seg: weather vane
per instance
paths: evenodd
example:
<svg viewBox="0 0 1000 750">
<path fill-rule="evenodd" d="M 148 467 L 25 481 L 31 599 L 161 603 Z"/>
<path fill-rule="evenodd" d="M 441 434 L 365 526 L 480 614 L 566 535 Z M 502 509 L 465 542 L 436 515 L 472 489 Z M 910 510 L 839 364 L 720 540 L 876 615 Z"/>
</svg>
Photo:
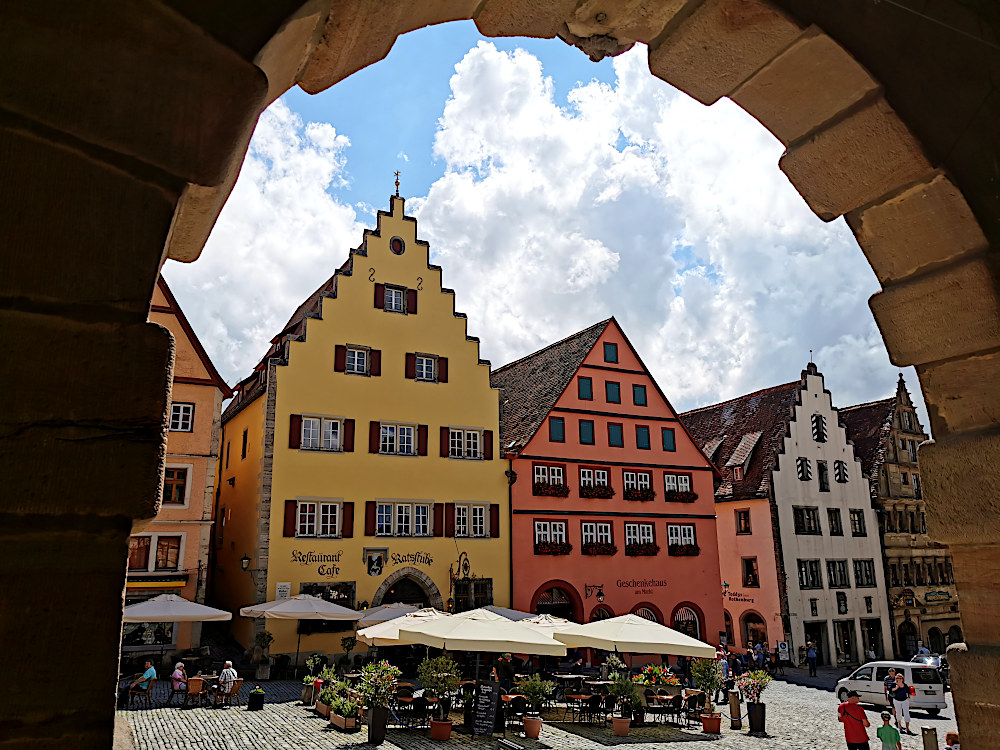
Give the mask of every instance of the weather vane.
<svg viewBox="0 0 1000 750">
<path fill-rule="evenodd" d="M 398 170 L 394 172 L 395 178 L 395 187 L 396 189 L 395 196 L 399 198 L 399 191 L 400 183 L 399 179 L 400 173 Z"/>
</svg>

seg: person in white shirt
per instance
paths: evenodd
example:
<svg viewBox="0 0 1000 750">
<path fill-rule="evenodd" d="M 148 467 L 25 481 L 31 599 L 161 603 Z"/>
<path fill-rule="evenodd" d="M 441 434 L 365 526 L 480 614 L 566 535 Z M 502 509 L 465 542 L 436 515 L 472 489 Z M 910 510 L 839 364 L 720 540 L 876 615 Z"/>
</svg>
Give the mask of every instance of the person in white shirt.
<svg viewBox="0 0 1000 750">
<path fill-rule="evenodd" d="M 218 684 L 212 686 L 211 690 L 215 694 L 217 698 L 222 695 L 229 692 L 233 684 L 238 679 L 238 675 L 231 661 L 224 662 L 224 668 L 220 675 Z"/>
</svg>

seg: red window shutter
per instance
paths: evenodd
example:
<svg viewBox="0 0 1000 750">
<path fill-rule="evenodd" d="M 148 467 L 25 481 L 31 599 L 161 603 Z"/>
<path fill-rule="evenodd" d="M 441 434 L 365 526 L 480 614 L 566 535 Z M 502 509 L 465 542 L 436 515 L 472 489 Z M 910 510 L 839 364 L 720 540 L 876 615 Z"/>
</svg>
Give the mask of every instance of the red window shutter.
<svg viewBox="0 0 1000 750">
<path fill-rule="evenodd" d="M 493 460 L 493 431 L 489 430 L 484 430 L 484 443 L 483 447 L 484 451 L 484 460 Z"/>
<path fill-rule="evenodd" d="M 445 537 L 455 537 L 455 503 L 445 503 Z"/>
<path fill-rule="evenodd" d="M 370 376 L 381 376 L 381 351 L 373 349 L 370 352 Z"/>
<path fill-rule="evenodd" d="M 444 503 L 435 503 L 433 509 L 433 534 L 435 537 L 439 537 L 443 536 L 444 530 Z"/>
<path fill-rule="evenodd" d="M 405 378 L 410 379 L 416 379 L 416 355 L 413 353 L 407 353 L 405 356 Z"/>
<path fill-rule="evenodd" d="M 449 457 L 449 447 L 450 429 L 446 426 L 440 428 L 440 453 L 441 457 Z"/>
<path fill-rule="evenodd" d="M 448 358 L 444 357 L 438 357 L 438 382 L 444 383 L 448 383 Z"/>
<path fill-rule="evenodd" d="M 428 425 L 418 425 L 417 432 L 417 454 L 420 456 L 426 456 L 428 453 Z"/>
<path fill-rule="evenodd" d="M 302 416 L 298 414 L 290 414 L 289 441 L 289 448 L 296 449 L 300 447 L 301 439 L 301 430 Z"/>
<path fill-rule="evenodd" d="M 374 536 L 376 532 L 376 502 L 372 501 L 367 501 L 365 505 L 365 528 L 364 532 L 366 536 Z"/>
<path fill-rule="evenodd" d="M 374 307 L 380 309 L 384 309 L 385 305 L 385 285 L 376 283 L 374 286 Z"/>
<path fill-rule="evenodd" d="M 346 452 L 354 452 L 355 434 L 355 419 L 345 419 L 343 425 L 343 450 Z"/>
<path fill-rule="evenodd" d="M 380 422 L 372 421 L 370 422 L 369 443 L 369 453 L 379 453 L 380 445 Z"/>
<path fill-rule="evenodd" d="M 406 308 L 407 314 L 413 315 L 417 314 L 417 290 L 413 289 L 408 289 L 406 292 Z"/>
<path fill-rule="evenodd" d="M 500 523 L 499 504 L 491 504 L 489 508 L 490 512 L 490 536 L 497 539 L 500 535 Z"/>
<path fill-rule="evenodd" d="M 346 361 L 347 347 L 343 345 L 335 345 L 335 355 L 334 370 L 337 372 L 346 372 Z"/>
<path fill-rule="evenodd" d="M 293 500 L 285 500 L 283 537 L 294 537 L 297 525 L 297 501 Z"/>
<path fill-rule="evenodd" d="M 354 502 L 343 502 L 342 519 L 342 538 L 353 538 L 354 534 Z"/>
</svg>

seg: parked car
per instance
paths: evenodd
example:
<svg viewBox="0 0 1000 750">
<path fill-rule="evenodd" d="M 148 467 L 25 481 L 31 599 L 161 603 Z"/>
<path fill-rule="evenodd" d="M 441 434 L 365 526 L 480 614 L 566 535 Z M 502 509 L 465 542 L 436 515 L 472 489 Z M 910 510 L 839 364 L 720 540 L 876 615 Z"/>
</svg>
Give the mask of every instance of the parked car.
<svg viewBox="0 0 1000 750">
<path fill-rule="evenodd" d="M 884 691 L 884 681 L 890 668 L 894 668 L 897 673 L 902 673 L 906 682 L 911 688 L 910 707 L 914 709 L 926 711 L 930 716 L 936 716 L 942 708 L 946 708 L 944 681 L 937 668 L 905 661 L 877 661 L 867 663 L 836 683 L 836 694 L 841 701 L 846 701 L 848 691 L 855 690 L 860 694 L 862 702 L 885 708 L 888 704 Z"/>
<path fill-rule="evenodd" d="M 950 671 L 946 655 L 932 654 L 927 655 L 916 655 L 911 658 L 911 662 L 923 664 L 937 668 L 943 679 L 946 690 L 950 690 Z"/>
</svg>

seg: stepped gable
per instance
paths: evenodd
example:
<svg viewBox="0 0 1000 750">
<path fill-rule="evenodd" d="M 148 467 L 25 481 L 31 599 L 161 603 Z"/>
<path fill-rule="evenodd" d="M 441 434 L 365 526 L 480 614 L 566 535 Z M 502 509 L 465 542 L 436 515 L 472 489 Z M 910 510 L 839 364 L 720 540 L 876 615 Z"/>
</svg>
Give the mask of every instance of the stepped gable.
<svg viewBox="0 0 1000 750">
<path fill-rule="evenodd" d="M 722 480 L 716 491 L 716 500 L 729 500 L 745 497 L 768 497 L 770 492 L 770 470 L 775 466 L 777 454 L 783 451 L 783 440 L 787 432 L 787 424 L 799 399 L 800 380 L 745 395 L 728 401 L 679 414 L 680 419 L 700 447 L 719 445 L 714 450 L 714 464 L 721 469 Z M 733 481 L 733 469 L 747 461 L 743 481 Z"/>
<path fill-rule="evenodd" d="M 846 431 L 847 439 L 854 444 L 855 454 L 861 463 L 863 473 L 870 479 L 876 477 L 881 468 L 890 431 L 896 403 L 895 397 L 838 409 L 839 421 Z"/>
<path fill-rule="evenodd" d="M 512 443 L 521 448 L 528 443 L 567 387 L 582 363 L 611 321 L 609 318 L 521 359 L 501 367 L 491 374 L 491 385 L 502 390 L 500 415 L 501 449 L 507 453 Z"/>
</svg>

